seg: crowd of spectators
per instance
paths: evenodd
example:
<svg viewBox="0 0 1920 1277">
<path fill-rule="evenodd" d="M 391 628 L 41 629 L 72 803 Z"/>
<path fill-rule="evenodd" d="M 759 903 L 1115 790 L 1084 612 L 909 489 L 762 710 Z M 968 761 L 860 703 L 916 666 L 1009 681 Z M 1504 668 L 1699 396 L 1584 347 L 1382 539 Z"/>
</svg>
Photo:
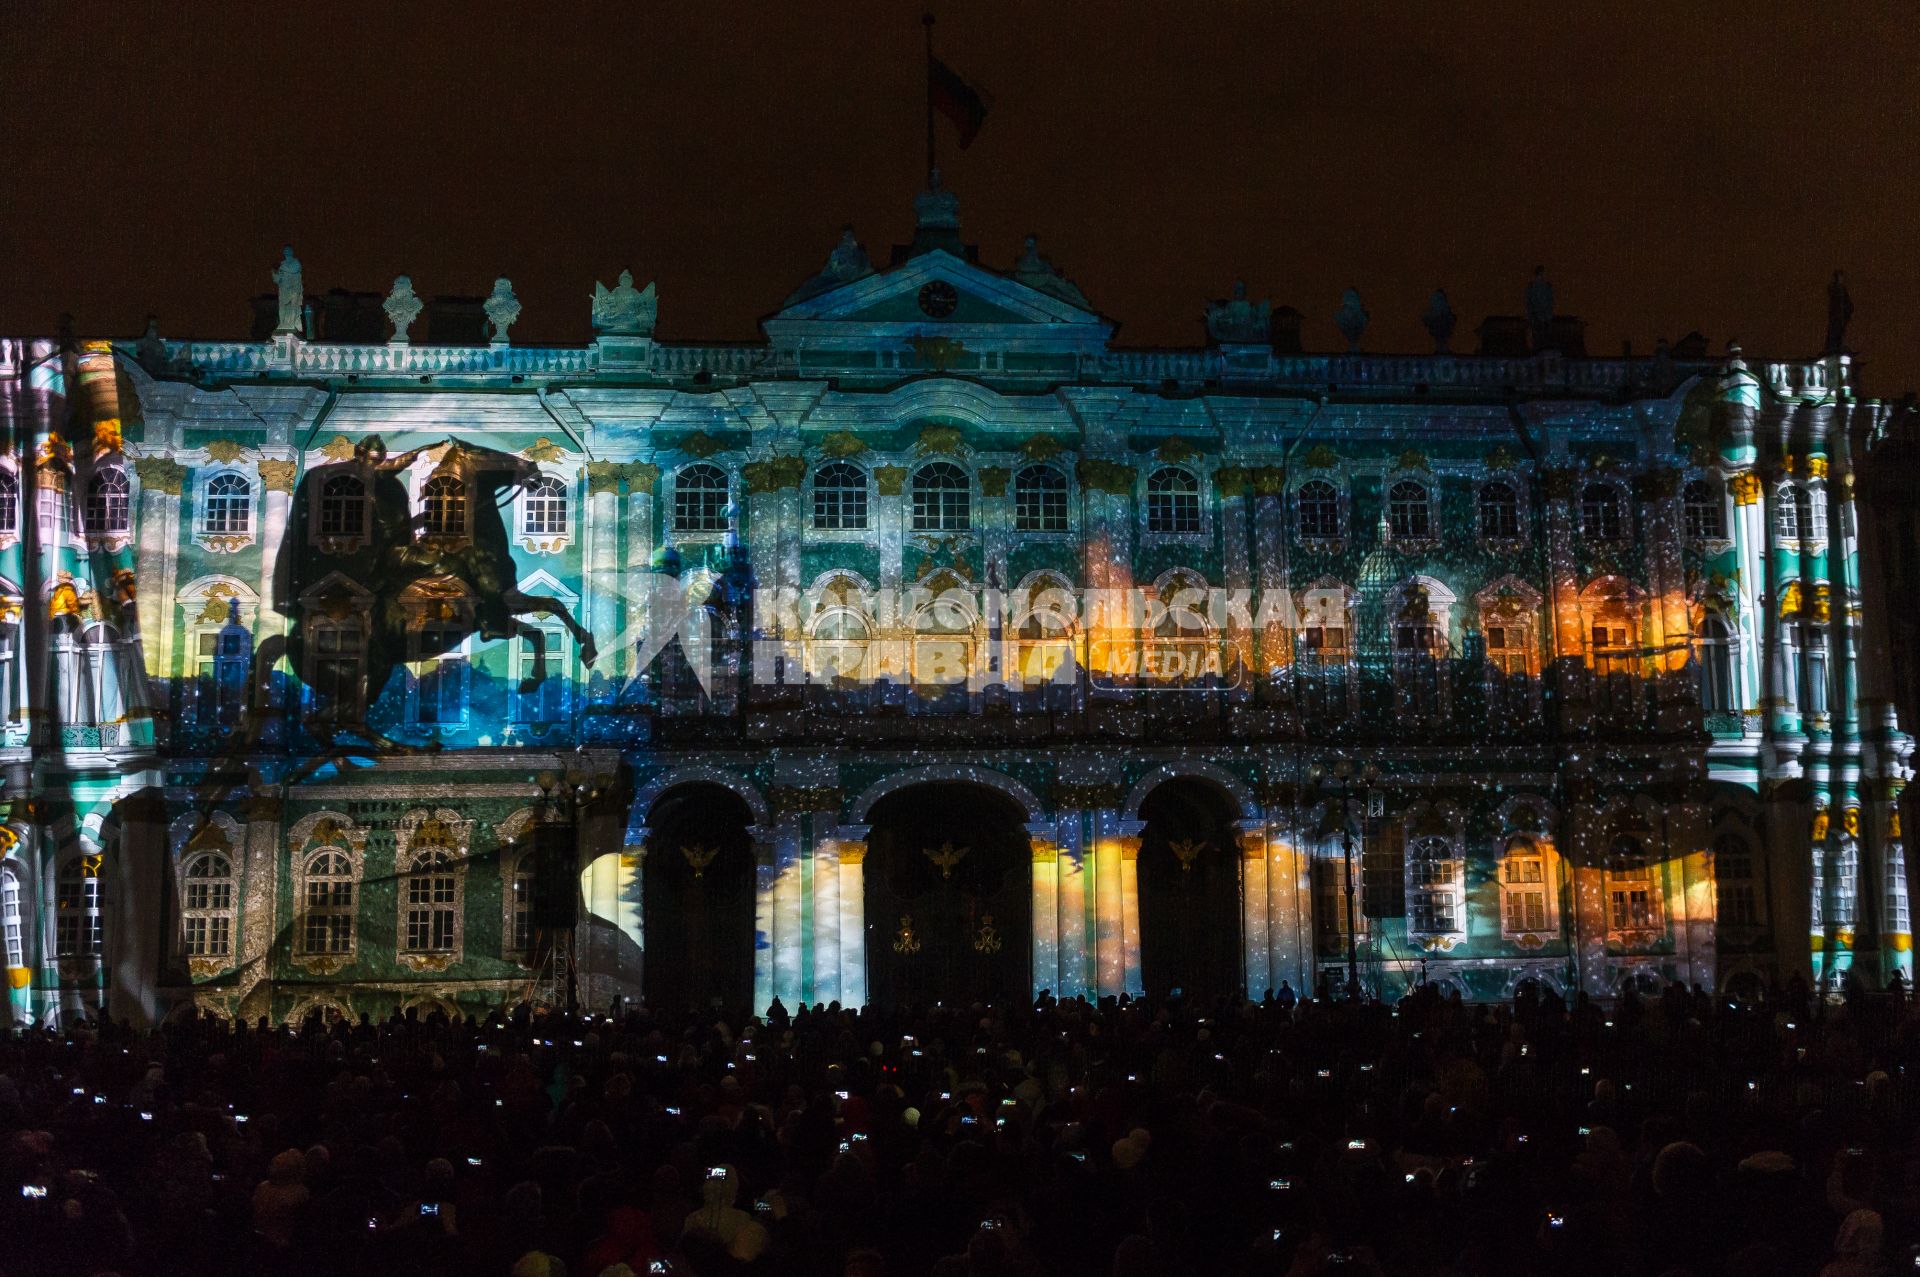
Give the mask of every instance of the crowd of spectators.
<svg viewBox="0 0 1920 1277">
<path fill-rule="evenodd" d="M 1914 1122 L 1920 1029 L 1902 994 L 1822 1001 L 1798 983 L 1750 1005 L 1687 988 L 1571 1005 L 1527 987 L 1510 1005 L 1471 1005 L 1426 988 L 1392 1006 L 1359 1000 L 1086 1001 L 859 1011 L 774 1005 L 763 1019 L 622 1009 L 615 1017 L 519 1010 L 482 1021 L 432 1014 L 266 1026 L 191 1015 L 149 1032 L 104 1022 L 0 1035 L 0 1275 L 375 1273 L 531 1277 L 758 1272 L 846 1277 L 1133 1277 L 1151 1274 L 1869 1274 L 1915 1269 L 1920 1239 L 1920 1167 Z"/>
</svg>

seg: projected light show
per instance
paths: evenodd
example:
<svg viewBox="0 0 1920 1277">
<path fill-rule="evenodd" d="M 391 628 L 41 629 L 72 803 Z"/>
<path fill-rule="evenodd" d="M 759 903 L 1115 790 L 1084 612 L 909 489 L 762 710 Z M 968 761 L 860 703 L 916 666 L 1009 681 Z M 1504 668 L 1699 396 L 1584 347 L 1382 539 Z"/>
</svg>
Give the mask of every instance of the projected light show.
<svg viewBox="0 0 1920 1277">
<path fill-rule="evenodd" d="M 806 187 L 808 246 L 795 257 L 778 174 L 736 188 L 685 157 L 663 225 L 701 189 L 744 254 L 781 246 L 781 267 L 713 266 L 731 311 L 697 300 L 699 254 L 570 229 L 580 191 L 512 192 L 513 227 L 419 211 L 303 217 L 210 171 L 205 207 L 157 195 L 155 218 L 198 218 L 220 198 L 253 219 L 190 302 L 225 325 L 177 335 L 137 266 L 110 285 L 145 326 L 0 307 L 0 918 L 4 923 L 0 1167 L 20 1271 L 663 1273 L 1657 1272 L 1887 1271 L 1920 1225 L 1893 1186 L 1911 1170 L 1912 936 L 1903 829 L 1920 636 L 1915 397 L 1888 383 L 1913 350 L 1859 352 L 1854 303 L 1911 312 L 1895 274 L 1832 269 L 1816 227 L 1780 220 L 1780 261 L 1730 293 L 1703 266 L 1701 308 L 1717 316 L 1764 291 L 1753 343 L 1625 314 L 1635 261 L 1589 283 L 1577 226 L 1450 226 L 1499 276 L 1433 284 L 1451 250 L 1416 200 L 1396 233 L 1428 245 L 1436 266 L 1370 272 L 1356 240 L 1340 287 L 1268 244 L 1125 323 L 1106 299 L 1233 230 L 1231 216 L 1093 128 L 1071 141 L 1125 177 L 1099 214 L 1067 183 L 1010 186 L 1011 152 L 1059 136 L 1020 86 L 1039 48 L 1086 91 L 1120 64 L 1194 73 L 1143 24 L 1073 58 L 1050 14 L 1018 50 L 965 14 L 874 13 L 902 70 L 886 160 Z M 108 288 L 51 221 L 35 287 Z M 1191 19 L 1267 49 L 1295 20 L 1219 6 Z M 803 96 L 759 128 L 790 149 L 820 129 Z M 698 122 L 638 89 L 633 125 L 691 134 Z M 659 36 L 701 67 L 725 61 L 677 15 Z M 572 35 L 533 53 L 529 85 L 564 82 Z M 1765 213 L 1729 190 L 1714 209 L 1736 238 Z M 1272 199 L 1251 175 L 1220 169 L 1224 204 Z M 1248 102 L 1228 135 L 1280 135 L 1268 104 Z M 410 181 L 411 164 L 373 150 L 366 181 Z"/>
</svg>

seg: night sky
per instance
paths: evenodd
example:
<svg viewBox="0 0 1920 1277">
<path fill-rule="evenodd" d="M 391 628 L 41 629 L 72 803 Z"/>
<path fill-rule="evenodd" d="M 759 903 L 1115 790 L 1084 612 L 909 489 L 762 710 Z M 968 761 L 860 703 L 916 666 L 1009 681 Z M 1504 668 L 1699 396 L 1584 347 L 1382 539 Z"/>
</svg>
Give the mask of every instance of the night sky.
<svg viewBox="0 0 1920 1277">
<path fill-rule="evenodd" d="M 1027 231 L 1133 345 L 1197 345 L 1204 303 L 1244 277 L 1252 294 L 1300 308 L 1309 350 L 1342 347 L 1331 317 L 1351 284 L 1373 312 L 1366 349 L 1429 350 L 1417 319 L 1436 283 L 1447 288 L 1466 336 L 1486 313 L 1517 313 L 1534 264 L 1546 264 L 1562 310 L 1588 319 L 1588 350 L 1605 355 L 1700 329 L 1718 352 L 1730 336 L 1752 351 L 1799 357 L 1818 351 L 1831 269 L 1848 270 L 1865 386 L 1878 395 L 1920 386 L 1919 29 L 1911 4 L 1395 5 L 1268 3 L 948 3 L 937 4 L 939 53 L 993 100 L 984 131 L 963 154 L 942 121 L 943 163 L 985 264 L 1006 267 Z M 283 242 L 295 245 L 311 293 L 338 286 L 381 292 L 403 271 L 421 294 L 481 294 L 506 273 L 526 306 L 515 340 L 577 342 L 589 336 L 589 294 L 625 266 L 659 283 L 662 339 L 741 340 L 822 262 L 847 222 L 878 260 L 911 233 L 911 197 L 925 176 L 920 6 L 882 3 L 517 5 L 348 3 L 96 5 L 34 0 L 0 13 L 0 98 L 10 179 L 0 186 L 0 333 L 47 334 L 66 310 L 83 334 L 136 334 L 151 310 L 168 336 L 242 337 Z"/>
</svg>

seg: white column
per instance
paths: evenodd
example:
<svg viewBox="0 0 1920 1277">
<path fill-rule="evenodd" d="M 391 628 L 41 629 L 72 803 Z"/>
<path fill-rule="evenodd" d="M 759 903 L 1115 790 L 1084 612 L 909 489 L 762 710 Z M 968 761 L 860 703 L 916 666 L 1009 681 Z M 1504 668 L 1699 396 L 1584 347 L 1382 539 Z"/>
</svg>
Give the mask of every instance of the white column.
<svg viewBox="0 0 1920 1277">
<path fill-rule="evenodd" d="M 776 994 L 774 960 L 777 931 L 775 896 L 779 867 L 775 840 L 766 826 L 750 826 L 749 833 L 753 839 L 756 870 L 754 977 L 754 1012 L 763 1016 Z"/>
<path fill-rule="evenodd" d="M 867 963 L 864 906 L 864 863 L 870 825 L 839 825 L 836 830 L 837 853 L 840 998 L 844 1006 L 863 1007 L 867 1000 Z"/>
<path fill-rule="evenodd" d="M 1237 827 L 1239 831 L 1237 853 L 1239 857 L 1245 990 L 1248 997 L 1258 1000 L 1266 989 L 1277 987 L 1272 965 L 1274 942 L 1270 920 L 1272 891 L 1269 881 L 1267 843 L 1264 821 L 1240 821 Z"/>
<path fill-rule="evenodd" d="M 799 813 L 789 812 L 775 816 L 773 835 L 774 859 L 773 922 L 773 993 L 791 1010 L 796 1009 L 804 996 L 804 958 L 808 939 L 803 926 L 803 876 L 804 872 L 801 821 Z"/>
<path fill-rule="evenodd" d="M 1060 853 L 1055 822 L 1050 819 L 1028 823 L 1031 851 L 1033 996 L 1037 998 L 1043 989 L 1062 995 L 1060 894 L 1059 883 Z"/>
</svg>

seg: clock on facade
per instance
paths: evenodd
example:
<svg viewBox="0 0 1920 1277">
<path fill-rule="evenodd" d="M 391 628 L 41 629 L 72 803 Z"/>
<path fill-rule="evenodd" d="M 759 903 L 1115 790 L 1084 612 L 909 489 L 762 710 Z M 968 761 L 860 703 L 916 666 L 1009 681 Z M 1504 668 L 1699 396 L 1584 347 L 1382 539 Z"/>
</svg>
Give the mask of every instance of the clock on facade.
<svg viewBox="0 0 1920 1277">
<path fill-rule="evenodd" d="M 917 300 L 921 310 L 931 317 L 938 319 L 950 316 L 957 309 L 958 294 L 951 284 L 941 280 L 935 280 L 924 285 L 919 291 Z"/>
</svg>

